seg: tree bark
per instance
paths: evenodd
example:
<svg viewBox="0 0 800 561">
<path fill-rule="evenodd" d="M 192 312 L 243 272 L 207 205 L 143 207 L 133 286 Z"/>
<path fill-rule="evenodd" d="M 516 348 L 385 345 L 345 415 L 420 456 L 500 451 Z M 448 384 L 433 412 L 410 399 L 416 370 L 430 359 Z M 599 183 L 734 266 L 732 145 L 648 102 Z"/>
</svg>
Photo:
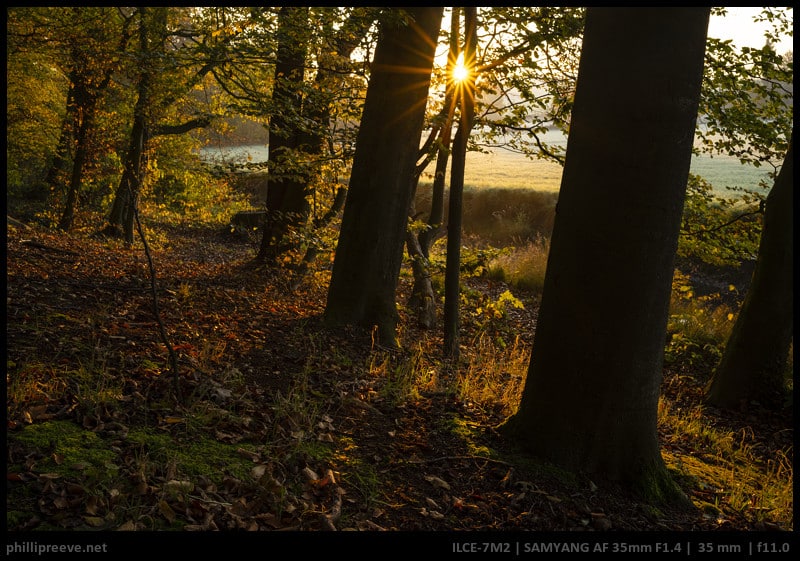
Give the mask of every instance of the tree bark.
<svg viewBox="0 0 800 561">
<path fill-rule="evenodd" d="M 459 127 L 454 140 L 454 150 L 452 162 L 448 222 L 448 233 L 445 284 L 444 329 L 444 355 L 456 362 L 460 357 L 460 339 L 459 335 L 460 323 L 459 311 L 460 303 L 460 258 L 465 164 L 468 140 L 473 125 L 474 111 L 474 77 L 470 71 L 470 76 L 458 86 L 461 110 Z M 476 7 L 464 7 L 465 23 L 465 35 L 464 66 L 468 69 L 474 69 L 476 65 L 477 30 Z"/>
<path fill-rule="evenodd" d="M 297 243 L 285 243 L 284 238 L 291 231 L 308 225 L 311 209 L 308 199 L 314 192 L 314 183 L 325 144 L 325 135 L 331 120 L 331 95 L 335 91 L 340 72 L 346 73 L 345 63 L 369 28 L 374 15 L 372 8 L 355 8 L 328 47 L 334 54 L 323 61 L 317 69 L 314 84 L 305 97 L 299 93 L 303 78 L 309 29 L 308 8 L 284 7 L 281 11 L 282 27 L 273 97 L 277 109 L 270 121 L 270 174 L 268 178 L 267 201 L 268 218 L 257 259 L 261 261 L 273 260 L 286 250 L 295 247 Z M 300 167 L 295 166 L 286 177 L 280 177 L 281 169 L 287 166 L 279 161 L 281 156 L 306 160 Z M 316 257 L 318 248 L 309 247 L 300 266 L 302 270 Z M 345 195 L 345 190 L 335 194 L 331 209 L 338 213 L 339 198 Z M 315 228 L 328 219 L 324 218 L 310 225 Z"/>
<path fill-rule="evenodd" d="M 786 397 L 785 378 L 788 355 L 793 333 L 793 137 L 780 171 L 766 202 L 763 227 L 757 261 L 751 284 L 719 364 L 707 389 L 707 402 L 722 408 L 735 408 L 754 400 L 773 408 L 784 406 Z"/>
<path fill-rule="evenodd" d="M 500 429 L 519 442 L 533 455 L 571 470 L 621 481 L 655 499 L 682 497 L 668 476 L 660 454 L 656 423 L 673 268 L 698 108 L 709 8 L 589 8 L 587 15 L 567 152 L 532 356 L 519 410 Z"/>
<path fill-rule="evenodd" d="M 151 26 L 155 24 L 160 31 L 166 28 L 167 8 L 154 8 L 155 14 L 151 18 L 148 8 L 140 7 L 140 53 L 143 58 L 139 79 L 137 101 L 135 107 L 128 151 L 125 155 L 123 174 L 117 189 L 113 206 L 108 219 L 108 224 L 102 234 L 118 237 L 121 235 L 127 244 L 132 244 L 134 236 L 134 220 L 140 192 L 145 154 L 149 137 L 148 132 L 148 111 L 152 103 L 151 89 L 153 77 L 153 70 L 146 60 L 151 53 Z"/>
<path fill-rule="evenodd" d="M 460 30 L 459 7 L 453 7 L 451 14 L 450 42 L 447 65 L 447 77 L 444 104 L 440 115 L 441 123 L 435 127 L 427 144 L 432 143 L 438 135 L 438 146 L 432 190 L 431 207 L 427 222 L 427 228 L 422 232 L 409 231 L 406 246 L 412 262 L 412 271 L 414 282 L 408 305 L 416 314 L 418 324 L 427 330 L 435 327 L 437 319 L 436 296 L 433 286 L 429 260 L 431 248 L 438 238 L 444 235 L 444 227 L 445 178 L 450 155 L 453 124 L 457 102 L 452 72 L 456 64 L 460 48 L 459 40 Z M 419 181 L 419 176 L 427 163 L 427 159 L 417 169 L 415 181 L 415 194 Z M 416 213 L 412 199 L 411 218 L 416 220 Z"/>
<path fill-rule="evenodd" d="M 306 175 L 293 160 L 297 159 L 302 137 L 298 124 L 303 108 L 302 85 L 309 37 L 308 7 L 284 6 L 279 11 L 279 40 L 274 76 L 270 125 L 268 166 L 269 170 L 266 201 L 267 217 L 258 258 L 262 261 L 275 258 L 281 251 L 282 240 L 291 228 L 300 226 L 311 210 L 306 198 L 308 181 Z"/>
<path fill-rule="evenodd" d="M 66 112 L 62 124 L 58 144 L 55 151 L 52 162 L 45 177 L 45 183 L 51 191 L 61 190 L 66 187 L 67 168 L 72 149 L 77 122 L 77 107 L 75 102 L 76 72 L 73 68 L 70 73 L 70 81 L 67 95 Z"/>
<path fill-rule="evenodd" d="M 398 316 L 395 295 L 401 265 L 413 184 L 414 170 L 420 141 L 437 37 L 443 13 L 442 7 L 416 7 L 407 9 L 409 20 L 407 25 L 402 25 L 393 16 L 382 21 L 357 142 L 347 199 L 344 210 L 324 318 L 329 325 L 348 324 L 376 328 L 379 344 L 397 348 L 396 327 Z"/>
</svg>

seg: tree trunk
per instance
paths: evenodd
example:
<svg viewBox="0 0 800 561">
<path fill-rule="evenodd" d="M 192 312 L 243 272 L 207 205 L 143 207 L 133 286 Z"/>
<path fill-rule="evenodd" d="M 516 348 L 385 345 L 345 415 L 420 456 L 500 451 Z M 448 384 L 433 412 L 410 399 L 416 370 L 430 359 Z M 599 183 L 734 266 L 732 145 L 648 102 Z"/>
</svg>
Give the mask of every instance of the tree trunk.
<svg viewBox="0 0 800 561">
<path fill-rule="evenodd" d="M 414 170 L 420 141 L 437 37 L 444 8 L 408 8 L 409 25 L 402 25 L 394 18 L 383 20 L 375 55 L 356 147 L 347 200 L 345 205 L 325 313 L 326 322 L 332 325 L 350 324 L 376 328 L 380 344 L 398 347 L 396 336 L 397 313 L 395 295 L 401 265 L 413 184 Z"/>
<path fill-rule="evenodd" d="M 116 56 L 97 57 L 101 64 L 87 64 L 87 60 L 92 60 L 96 54 L 92 52 L 93 46 L 79 40 L 71 46 L 70 53 L 72 64 L 66 114 L 54 162 L 47 176 L 47 181 L 51 189 L 64 188 L 68 154 L 72 152 L 72 167 L 65 205 L 59 223 L 59 229 L 69 230 L 72 226 L 82 184 L 84 171 L 87 163 L 93 155 L 90 143 L 94 130 L 98 104 L 119 65 L 119 60 Z M 124 52 L 130 37 L 129 30 L 130 18 L 125 18 L 122 28 L 116 53 Z M 73 12 L 77 21 L 85 17 L 84 8 L 74 7 Z M 103 31 L 99 29 L 89 35 L 101 35 Z M 108 18 L 100 18 L 104 21 Z"/>
<path fill-rule="evenodd" d="M 448 232 L 445 286 L 444 327 L 444 355 L 457 362 L 460 354 L 460 340 L 459 336 L 460 322 L 459 314 L 460 298 L 460 259 L 464 180 L 467 143 L 473 125 L 474 109 L 474 81 L 473 70 L 476 66 L 477 26 L 475 7 L 464 7 L 465 23 L 465 37 L 464 66 L 470 70 L 470 76 L 459 85 L 457 94 L 460 99 L 461 113 L 459 127 L 455 137 L 452 163 L 448 221 Z"/>
<path fill-rule="evenodd" d="M 258 258 L 263 261 L 273 259 L 280 253 L 283 240 L 291 228 L 299 227 L 309 214 L 310 206 L 306 199 L 308 179 L 296 162 L 301 141 L 301 133 L 297 124 L 302 112 L 303 99 L 301 86 L 304 77 L 309 26 L 308 7 L 283 6 L 279 12 L 279 42 L 275 67 L 270 125 L 268 165 L 269 169 L 266 201 L 267 217 Z"/>
<path fill-rule="evenodd" d="M 408 303 L 410 309 L 415 311 L 418 324 L 425 329 L 433 329 L 437 321 L 436 296 L 433 286 L 429 259 L 431 246 L 443 235 L 445 180 L 451 147 L 452 128 L 457 102 L 452 72 L 456 64 L 459 52 L 460 19 L 458 7 L 453 7 L 451 15 L 450 45 L 447 66 L 447 82 L 444 103 L 440 117 L 443 121 L 439 128 L 438 146 L 432 190 L 431 207 L 427 223 L 427 228 L 421 232 L 409 231 L 406 246 L 412 265 L 413 282 L 412 293 Z M 411 214 L 412 219 L 416 220 L 416 213 L 412 199 Z M 415 194 L 419 179 L 418 173 L 415 183 Z M 419 173 L 425 168 L 418 168 Z"/>
<path fill-rule="evenodd" d="M 66 188 L 66 171 L 77 126 L 77 105 L 75 99 L 76 82 L 77 72 L 73 68 L 70 73 L 69 87 L 67 96 L 66 111 L 62 124 L 58 143 L 53 160 L 46 175 L 45 182 L 50 191 L 58 191 Z"/>
<path fill-rule="evenodd" d="M 144 108 L 148 102 L 146 91 L 146 82 L 143 78 L 140 88 L 140 96 L 135 109 L 129 147 L 124 160 L 123 174 L 116 192 L 114 202 L 104 234 L 116 237 L 122 237 L 128 245 L 133 243 L 135 211 L 140 191 L 142 176 L 142 170 L 147 141 L 146 126 Z"/>
<path fill-rule="evenodd" d="M 707 399 L 710 404 L 724 408 L 734 408 L 753 400 L 774 408 L 784 405 L 786 397 L 785 374 L 789 350 L 793 336 L 793 136 L 782 167 L 766 202 L 764 220 L 757 262 L 752 281 L 719 365 L 707 390 Z"/>
<path fill-rule="evenodd" d="M 59 228 L 65 231 L 71 229 L 83 176 L 83 172 L 89 150 L 88 142 L 94 122 L 94 116 L 97 98 L 88 92 L 86 86 L 82 84 L 75 87 L 75 99 L 77 106 L 75 118 L 77 134 L 75 140 L 75 152 L 73 160 L 71 177 L 63 213 L 59 222 Z"/>
<path fill-rule="evenodd" d="M 314 192 L 314 183 L 325 144 L 325 135 L 331 121 L 331 106 L 330 97 L 340 79 L 347 71 L 342 61 L 346 61 L 370 27 L 372 8 L 355 9 L 327 48 L 335 54 L 324 58 L 324 64 L 320 63 L 312 87 L 305 98 L 300 94 L 305 68 L 309 29 L 308 8 L 284 7 L 280 11 L 281 25 L 273 100 L 277 108 L 270 121 L 270 159 L 267 196 L 267 225 L 264 229 L 258 260 L 273 260 L 288 249 L 295 247 L 297 243 L 286 243 L 285 236 L 293 229 L 307 227 L 311 213 L 311 206 L 308 199 Z M 301 271 L 315 258 L 318 248 L 309 247 L 300 266 Z M 306 160 L 299 166 L 279 162 L 282 157 Z M 330 208 L 337 213 L 340 195 L 338 191 Z M 315 228 L 328 219 L 324 218 L 311 224 Z M 280 178 L 282 168 L 290 173 Z"/>
<path fill-rule="evenodd" d="M 566 468 L 620 481 L 657 500 L 682 496 L 669 478 L 660 455 L 656 423 L 673 268 L 688 174 L 701 84 L 709 8 L 594 8 L 589 7 L 587 16 L 567 153 L 530 366 L 518 411 L 500 429 L 518 441 L 535 456 Z"/>
<path fill-rule="evenodd" d="M 151 34 L 158 37 L 159 33 L 152 33 L 151 26 L 159 30 L 166 29 L 167 8 L 154 8 L 155 15 L 150 17 L 148 8 L 139 7 L 141 24 L 140 33 L 140 55 L 143 59 L 139 78 L 137 103 L 134 108 L 133 122 L 128 150 L 123 161 L 123 174 L 116 192 L 114 202 L 108 220 L 108 224 L 102 233 L 116 237 L 122 236 L 127 244 L 133 244 L 135 215 L 140 192 L 148 140 L 148 112 L 152 103 L 151 89 L 153 77 L 153 69 L 147 61 L 151 51 Z"/>
<path fill-rule="evenodd" d="M 431 279 L 430 265 L 425 249 L 422 245 L 417 233 L 410 229 L 407 233 L 406 246 L 411 262 L 414 283 L 412 289 L 412 294 L 409 300 L 409 307 L 416 312 L 418 325 L 426 329 L 432 329 L 436 322 L 436 297 Z"/>
</svg>

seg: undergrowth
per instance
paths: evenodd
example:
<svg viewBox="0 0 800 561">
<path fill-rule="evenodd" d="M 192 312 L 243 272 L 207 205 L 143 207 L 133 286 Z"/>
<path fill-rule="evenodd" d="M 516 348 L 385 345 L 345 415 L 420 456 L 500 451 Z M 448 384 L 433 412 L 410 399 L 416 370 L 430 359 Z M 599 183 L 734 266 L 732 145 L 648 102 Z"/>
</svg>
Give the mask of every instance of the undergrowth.
<svg viewBox="0 0 800 561">
<path fill-rule="evenodd" d="M 461 361 L 456 365 L 441 359 L 438 336 L 408 329 L 404 353 L 371 350 L 366 359 L 335 346 L 317 345 L 313 338 L 298 341 L 305 355 L 290 385 L 269 391 L 269 408 L 258 407 L 240 372 L 224 362 L 228 348 L 250 331 L 258 332 L 258 321 L 248 322 L 251 310 L 197 312 L 204 301 L 232 299 L 233 288 L 212 292 L 195 279 L 175 280 L 163 294 L 175 314 L 198 330 L 195 342 L 181 345 L 198 381 L 190 400 L 181 407 L 154 398 L 152 389 L 163 370 L 152 351 L 133 363 L 125 360 L 125 352 L 139 352 L 132 329 L 146 312 L 108 319 L 111 308 L 80 319 L 76 313 L 30 316 L 26 335 L 39 344 L 67 329 L 88 330 L 96 338 L 60 351 L 59 360 L 16 352 L 7 362 L 7 407 L 10 418 L 27 426 L 11 437 L 29 456 L 13 455 L 12 473 L 24 473 L 33 461 L 44 473 L 82 487 L 90 479 L 105 494 L 95 500 L 80 496 L 96 514 L 86 514 L 81 527 L 111 527 L 123 521 L 107 514 L 137 520 L 130 529 L 175 529 L 182 524 L 174 506 L 192 509 L 190 493 L 220 488 L 236 491 L 255 485 L 269 512 L 317 515 L 310 498 L 335 477 L 371 509 L 383 506 L 382 476 L 350 434 L 336 432 L 336 406 L 356 396 L 366 404 L 387 404 L 393 408 L 413 408 L 434 396 L 443 396 L 461 408 L 450 414 L 450 431 L 464 438 L 472 455 L 487 456 L 487 449 L 473 437 L 475 424 L 489 424 L 513 414 L 518 406 L 531 355 L 531 342 L 519 330 L 536 328 L 533 323 L 519 323 L 541 294 L 549 250 L 546 220 L 522 232 L 538 211 L 520 204 L 512 217 L 507 207 L 492 211 L 489 227 L 517 240 L 501 246 L 486 238 L 464 250 L 462 308 L 465 335 Z M 793 526 L 793 451 L 790 446 L 764 450 L 750 427 L 727 424 L 702 405 L 702 390 L 728 338 L 746 287 L 735 286 L 724 293 L 698 294 L 691 278 L 679 270 L 674 277 L 665 354 L 666 371 L 657 418 L 664 460 L 679 484 L 692 490 L 695 505 L 712 517 L 733 509 L 751 521 Z M 230 201 L 223 188 L 217 195 L 168 206 L 152 198 L 145 205 L 158 248 L 168 249 L 174 227 L 193 222 L 218 230 Z M 31 497 L 14 490 L 7 522 L 16 525 L 26 518 L 22 510 L 35 508 Z M 237 528 L 245 506 L 226 503 L 224 520 Z M 257 307 L 271 289 L 265 284 L 241 301 Z M 264 361 L 272 333 L 264 333 L 252 362 Z M 320 261 L 308 278 L 325 278 L 330 262 Z M 66 419 L 55 419 L 50 403 L 67 403 Z M 128 351 L 101 350 L 108 341 L 125 341 Z M 57 513 L 70 506 L 59 499 L 46 510 Z M 347 382 L 328 380 L 330 372 L 346 373 Z M 336 464 L 338 473 L 323 477 L 323 467 Z M 132 470 L 139 475 L 123 482 L 120 470 Z M 147 407 L 148 416 L 130 416 L 130 410 Z M 270 305 L 298 311 L 276 297 Z M 320 393 L 320 379 L 335 386 Z M 160 189 L 180 189 L 172 179 Z M 231 322 L 217 332 L 214 322 Z M 512 205 L 520 201 L 486 198 Z M 41 484 L 56 490 L 46 476 Z M 58 492 L 70 494 L 69 487 L 57 487 Z M 157 497 L 155 510 L 146 500 Z"/>
</svg>

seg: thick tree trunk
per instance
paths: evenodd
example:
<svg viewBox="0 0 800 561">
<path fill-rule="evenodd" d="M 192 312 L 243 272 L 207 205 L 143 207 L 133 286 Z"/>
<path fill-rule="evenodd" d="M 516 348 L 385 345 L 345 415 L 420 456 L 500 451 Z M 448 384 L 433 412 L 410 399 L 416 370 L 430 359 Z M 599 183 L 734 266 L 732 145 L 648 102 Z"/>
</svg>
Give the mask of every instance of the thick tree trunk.
<svg viewBox="0 0 800 561">
<path fill-rule="evenodd" d="M 335 54 L 324 58 L 324 63 L 318 67 L 314 86 L 304 98 L 300 92 L 306 65 L 305 61 L 309 38 L 308 8 L 282 7 L 280 13 L 281 21 L 280 42 L 275 73 L 275 87 L 273 93 L 273 101 L 278 109 L 270 120 L 270 173 L 266 198 L 268 217 L 257 260 L 271 261 L 287 250 L 296 247 L 297 243 L 286 243 L 286 236 L 290 231 L 308 226 L 312 208 L 308 199 L 314 192 L 313 184 L 319 169 L 318 161 L 322 160 L 326 132 L 331 120 L 331 97 L 341 76 L 347 72 L 343 61 L 347 61 L 369 28 L 373 16 L 371 7 L 355 9 L 339 31 L 329 48 Z M 301 158 L 306 161 L 301 167 L 289 165 L 289 173 L 281 178 L 281 169 L 287 166 L 279 161 L 282 157 Z M 300 265 L 302 270 L 316 257 L 317 248 L 309 247 Z M 337 213 L 340 194 L 344 196 L 344 190 L 336 193 L 331 209 Z M 324 218 L 310 225 L 315 227 L 328 220 Z"/>
<path fill-rule="evenodd" d="M 134 117 L 131 132 L 129 148 L 125 156 L 123 173 L 108 220 L 108 224 L 101 234 L 117 237 L 121 235 L 127 244 L 133 244 L 135 215 L 140 191 L 147 145 L 149 139 L 148 130 L 148 109 L 152 101 L 150 89 L 153 69 L 143 62 L 138 87 L 138 96 L 134 111 Z M 166 8 L 156 8 L 151 24 L 148 8 L 140 7 L 141 26 L 140 31 L 140 53 L 145 57 L 151 53 L 150 26 L 154 25 L 155 29 L 162 30 L 166 28 Z"/>
<path fill-rule="evenodd" d="M 104 230 L 103 234 L 115 237 L 122 237 L 128 245 L 133 243 L 135 211 L 140 191 L 143 162 L 147 143 L 145 108 L 148 101 L 146 92 L 148 84 L 140 85 L 140 96 L 134 112 L 134 121 L 131 133 L 129 148 L 125 156 L 123 174 L 116 192 L 114 202 L 108 220 L 108 224 Z"/>
<path fill-rule="evenodd" d="M 299 84 L 303 83 L 308 42 L 308 7 L 284 6 L 279 11 L 279 41 L 272 96 L 273 109 L 270 119 L 269 151 L 268 164 L 269 170 L 266 200 L 267 217 L 258 258 L 260 260 L 271 260 L 281 253 L 284 238 L 291 228 L 299 227 L 309 214 L 310 206 L 306 200 L 308 179 L 295 161 L 300 156 L 296 152 L 300 147 L 302 135 L 297 124 L 302 112 L 303 98 Z"/>
<path fill-rule="evenodd" d="M 568 146 L 541 305 L 527 380 L 518 412 L 500 428 L 519 441 L 534 455 L 569 469 L 625 482 L 655 497 L 680 496 L 668 478 L 659 450 L 656 422 L 671 284 L 700 91 L 709 8 L 593 8 L 589 7 L 587 16 Z"/>
<path fill-rule="evenodd" d="M 764 220 L 757 262 L 750 287 L 720 362 L 707 391 L 707 402 L 722 408 L 739 407 L 751 399 L 772 407 L 779 407 L 785 404 L 785 372 L 790 346 L 793 336 L 793 137 L 781 170 L 766 202 Z"/>
<path fill-rule="evenodd" d="M 381 33 L 376 50 L 360 128 L 329 290 L 325 316 L 326 322 L 332 325 L 349 324 L 377 328 L 379 343 L 396 348 L 396 326 L 398 319 L 395 297 L 406 234 L 409 207 L 413 190 L 413 176 L 420 141 L 437 37 L 443 13 L 443 8 L 408 8 L 410 19 L 407 26 L 388 19 L 382 22 Z"/>
</svg>

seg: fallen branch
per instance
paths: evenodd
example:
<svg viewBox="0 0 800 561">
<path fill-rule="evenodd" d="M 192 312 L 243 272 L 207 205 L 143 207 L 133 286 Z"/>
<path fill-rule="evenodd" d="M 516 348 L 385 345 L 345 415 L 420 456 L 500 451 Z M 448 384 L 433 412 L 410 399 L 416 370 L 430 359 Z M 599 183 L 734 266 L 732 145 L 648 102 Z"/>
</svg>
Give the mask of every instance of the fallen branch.
<svg viewBox="0 0 800 561">
<path fill-rule="evenodd" d="M 22 222 L 7 215 L 7 221 L 8 225 L 10 225 L 16 228 L 24 229 L 28 229 L 31 227 L 26 224 Z"/>
<path fill-rule="evenodd" d="M 77 256 L 80 254 L 74 251 L 70 250 L 63 249 L 51 246 L 32 240 L 22 240 L 21 242 L 22 244 L 52 252 L 60 253 Z"/>
</svg>

